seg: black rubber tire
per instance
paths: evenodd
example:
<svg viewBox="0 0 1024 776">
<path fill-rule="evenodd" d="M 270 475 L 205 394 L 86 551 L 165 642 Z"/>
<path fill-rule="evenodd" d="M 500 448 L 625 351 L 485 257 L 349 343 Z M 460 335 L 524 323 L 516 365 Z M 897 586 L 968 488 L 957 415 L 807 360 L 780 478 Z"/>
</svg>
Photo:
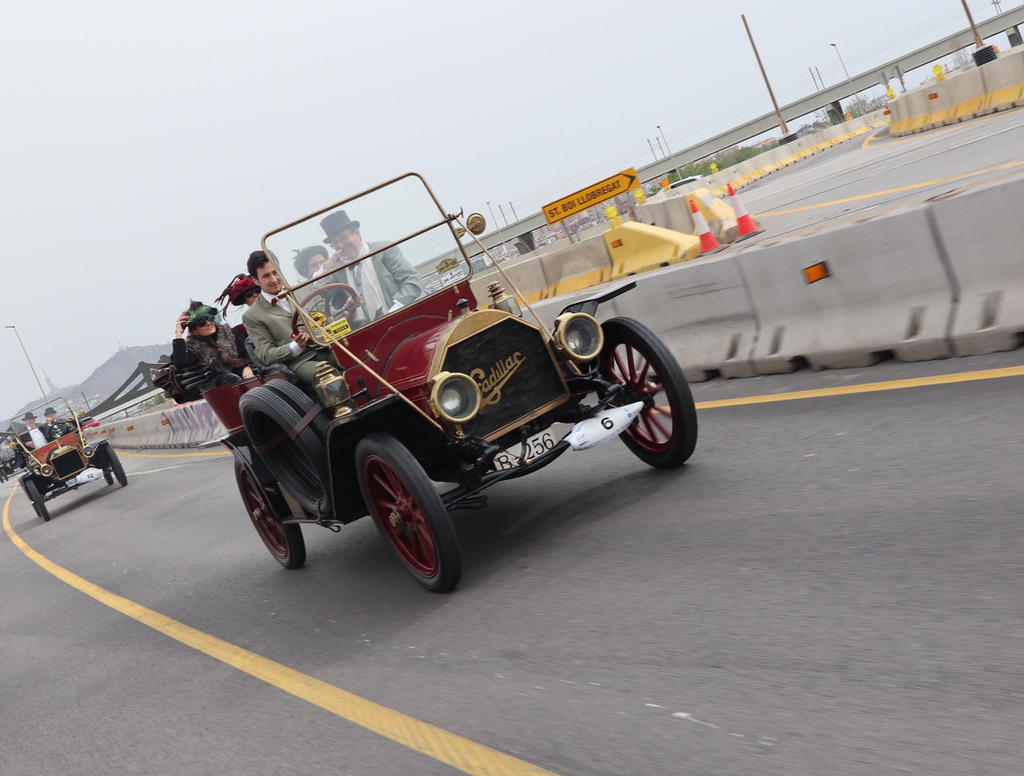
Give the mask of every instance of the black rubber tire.
<svg viewBox="0 0 1024 776">
<path fill-rule="evenodd" d="M 325 440 L 328 421 L 323 413 L 315 416 L 312 421 L 293 438 L 285 433 L 280 442 L 260 452 L 262 459 L 274 477 L 311 515 L 320 516 L 325 500 L 325 485 L 327 481 Z M 301 389 L 284 380 L 272 380 L 245 393 L 240 400 L 239 405 L 244 425 L 254 448 L 258 448 L 281 436 L 282 432 L 291 432 L 315 404 Z"/>
<path fill-rule="evenodd" d="M 363 497 L 380 532 L 412 576 L 430 592 L 445 593 L 455 588 L 461 579 L 462 571 L 461 557 L 457 539 L 450 516 L 435 488 L 420 464 L 403 444 L 388 434 L 377 432 L 365 436 L 356 447 L 355 460 Z"/>
<path fill-rule="evenodd" d="M 599 369 L 604 378 L 627 386 L 622 403 L 627 404 L 653 394 L 656 406 L 644 410 L 637 420 L 621 434 L 620 438 L 637 457 L 652 467 L 666 469 L 679 467 L 689 459 L 695 448 L 698 435 L 697 415 L 691 391 L 680 366 L 663 342 L 647 327 L 634 319 L 619 317 L 603 322 L 605 345 L 600 356 Z M 659 396 L 668 404 L 659 403 Z"/>
<path fill-rule="evenodd" d="M 304 565 L 306 557 L 306 550 L 300 524 L 283 525 L 274 517 L 281 517 L 275 511 L 272 501 L 254 473 L 246 466 L 236 459 L 235 464 L 236 480 L 242 500 L 251 521 L 264 544 L 273 557 L 286 569 L 297 569 Z"/>
<path fill-rule="evenodd" d="M 112 472 L 109 467 L 102 468 L 104 479 L 107 485 L 111 485 L 114 481 L 114 477 Z"/>
<path fill-rule="evenodd" d="M 108 445 L 106 451 L 108 458 L 108 467 L 111 473 L 118 483 L 120 487 L 124 487 L 129 483 L 122 465 L 116 452 L 113 448 Z M 108 478 L 107 482 L 110 484 L 111 482 Z"/>
<path fill-rule="evenodd" d="M 32 504 L 37 515 L 45 522 L 50 520 L 50 515 L 44 500 L 35 483 L 28 479 L 21 481 L 26 494 Z"/>
</svg>

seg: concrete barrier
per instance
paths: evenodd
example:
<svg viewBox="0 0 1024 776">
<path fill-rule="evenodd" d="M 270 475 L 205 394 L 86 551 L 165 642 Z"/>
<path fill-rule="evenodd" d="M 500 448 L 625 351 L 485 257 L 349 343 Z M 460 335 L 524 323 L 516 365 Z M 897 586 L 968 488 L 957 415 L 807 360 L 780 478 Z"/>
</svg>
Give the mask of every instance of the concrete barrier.
<svg viewBox="0 0 1024 776">
<path fill-rule="evenodd" d="M 826 230 L 793 241 L 754 247 L 737 257 L 761 329 L 750 360 L 757 373 L 782 373 L 806 366 L 817 368 L 865 367 L 888 357 L 911 361 L 950 357 L 953 353 L 948 337 L 954 294 L 947 270 L 938 257 L 939 252 L 924 206 Z M 809 284 L 803 270 L 821 262 L 826 264 L 830 276 Z"/>
<path fill-rule="evenodd" d="M 988 63 L 981 69 L 986 97 L 986 102 L 982 112 L 987 113 L 1024 105 L 1024 48 L 1016 48 L 993 62 Z"/>
<path fill-rule="evenodd" d="M 890 135 L 900 136 L 918 132 L 1024 104 L 1024 49 L 1018 48 L 1001 55 L 999 59 L 981 66 L 968 65 L 950 74 L 942 81 L 932 81 L 907 91 L 890 103 L 892 116 Z"/>
<path fill-rule="evenodd" d="M 1008 180 L 977 188 L 936 201 L 932 206 L 936 231 L 943 246 L 959 291 L 959 303 L 956 307 L 951 334 L 957 355 L 975 355 L 1014 349 L 1024 344 L 1024 268 L 1020 213 L 1020 204 L 1024 199 L 1024 178 L 1017 176 Z"/>
<path fill-rule="evenodd" d="M 611 276 L 612 264 L 602 235 L 597 235 L 543 255 L 539 258 L 548 284 L 548 297 L 558 296 L 609 281 Z"/>
<path fill-rule="evenodd" d="M 756 375 L 749 360 L 759 328 L 736 257 L 724 256 L 695 260 L 679 268 L 650 273 L 636 277 L 637 289 L 617 297 L 599 308 L 599 316 L 602 320 L 618 315 L 636 318 L 664 337 L 682 366 L 688 381 L 699 382 L 716 376 L 731 377 L 748 377 Z"/>
</svg>

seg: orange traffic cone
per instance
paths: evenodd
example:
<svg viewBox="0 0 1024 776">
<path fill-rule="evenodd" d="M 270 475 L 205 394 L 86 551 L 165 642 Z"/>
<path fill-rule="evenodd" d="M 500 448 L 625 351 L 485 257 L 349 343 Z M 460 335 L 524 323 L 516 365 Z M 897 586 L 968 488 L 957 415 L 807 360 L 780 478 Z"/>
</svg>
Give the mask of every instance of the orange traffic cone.
<svg viewBox="0 0 1024 776">
<path fill-rule="evenodd" d="M 735 212 L 738 229 L 737 239 L 741 240 L 759 233 L 763 231 L 751 217 L 736 192 L 731 182 L 728 186 L 728 191 L 731 206 Z"/>
<path fill-rule="evenodd" d="M 716 250 L 722 247 L 712 233 L 705 219 L 694 199 L 689 200 L 695 230 L 700 240 L 702 254 Z"/>
</svg>

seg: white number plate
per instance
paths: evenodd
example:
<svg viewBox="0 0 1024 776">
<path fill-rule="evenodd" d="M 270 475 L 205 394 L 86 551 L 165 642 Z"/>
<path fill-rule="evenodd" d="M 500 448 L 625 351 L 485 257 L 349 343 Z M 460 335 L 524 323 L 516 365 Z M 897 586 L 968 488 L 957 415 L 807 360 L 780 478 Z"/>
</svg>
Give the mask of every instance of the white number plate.
<svg viewBox="0 0 1024 776">
<path fill-rule="evenodd" d="M 553 448 L 558 440 L 551 430 L 546 430 L 529 438 L 526 443 L 526 450 L 524 457 L 532 459 L 537 457 Z M 500 470 L 518 467 L 523 447 L 520 443 L 496 455 L 494 459 L 495 468 Z"/>
</svg>

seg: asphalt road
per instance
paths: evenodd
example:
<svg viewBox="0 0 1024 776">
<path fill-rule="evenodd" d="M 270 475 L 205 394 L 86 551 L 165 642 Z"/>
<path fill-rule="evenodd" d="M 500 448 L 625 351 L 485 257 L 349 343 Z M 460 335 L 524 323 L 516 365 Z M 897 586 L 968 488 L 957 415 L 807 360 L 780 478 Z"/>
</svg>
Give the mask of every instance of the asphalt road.
<svg viewBox="0 0 1024 776">
<path fill-rule="evenodd" d="M 131 483 L 126 489 L 97 485 L 51 502 L 53 520 L 42 524 L 19 491 L 7 505 L 10 536 L 0 544 L 2 664 L 0 726 L 4 776 L 143 774 L 452 774 L 460 771 L 439 760 L 460 757 L 468 773 L 555 773 L 564 776 L 675 774 L 1020 774 L 1024 691 L 1019 658 L 1024 648 L 1021 427 L 1015 407 L 1024 386 L 1024 351 L 970 359 L 707 383 L 694 386 L 697 402 L 736 400 L 736 405 L 700 409 L 701 438 L 693 461 L 678 473 L 648 471 L 616 441 L 494 490 L 487 511 L 455 513 L 466 568 L 462 586 L 445 597 L 425 593 L 406 575 L 367 520 L 336 534 L 307 526 L 308 566 L 295 572 L 280 569 L 258 540 L 238 500 L 226 455 L 124 456 Z M 999 368 L 1017 367 L 1015 376 L 753 404 L 743 398 Z M 191 646 L 169 638 L 161 616 L 200 633 Z M 12 543 L 15 537 L 64 572 L 41 567 Z M 434 732 L 399 713 L 457 735 L 436 745 Z M 367 713 L 339 689 L 384 706 Z"/>
</svg>

